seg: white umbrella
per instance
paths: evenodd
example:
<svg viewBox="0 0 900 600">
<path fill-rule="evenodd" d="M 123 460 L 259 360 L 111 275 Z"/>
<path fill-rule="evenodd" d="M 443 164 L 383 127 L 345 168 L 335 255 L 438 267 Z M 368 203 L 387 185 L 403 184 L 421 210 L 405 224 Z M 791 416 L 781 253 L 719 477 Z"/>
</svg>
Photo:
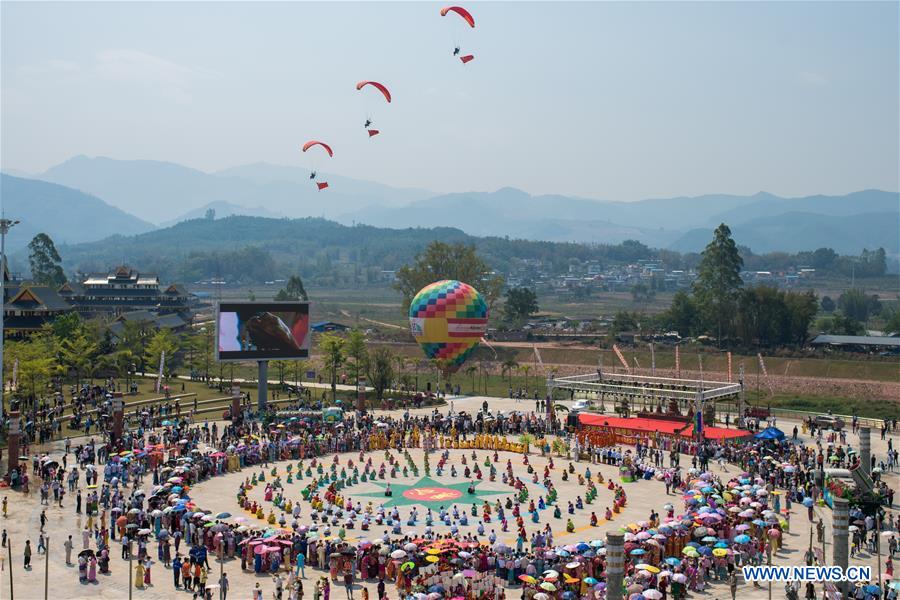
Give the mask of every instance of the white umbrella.
<svg viewBox="0 0 900 600">
<path fill-rule="evenodd" d="M 407 553 L 403 550 L 398 549 L 392 552 L 391 552 L 390 556 L 395 559 L 401 559 L 407 556 Z"/>
</svg>

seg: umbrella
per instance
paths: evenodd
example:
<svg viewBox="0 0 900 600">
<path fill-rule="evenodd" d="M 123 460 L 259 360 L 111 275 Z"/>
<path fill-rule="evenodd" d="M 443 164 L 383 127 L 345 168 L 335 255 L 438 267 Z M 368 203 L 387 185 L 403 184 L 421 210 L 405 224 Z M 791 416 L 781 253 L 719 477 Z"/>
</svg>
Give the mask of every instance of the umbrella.
<svg viewBox="0 0 900 600">
<path fill-rule="evenodd" d="M 557 588 L 553 583 L 546 581 L 540 584 L 540 588 L 550 592 L 553 592 L 557 591 Z"/>
<path fill-rule="evenodd" d="M 85 557 L 94 556 L 94 551 L 90 549 L 86 549 L 81 551 L 78 555 L 80 557 Z"/>
<path fill-rule="evenodd" d="M 802 501 L 803 506 L 808 508 L 813 506 L 814 504 L 814 500 L 810 497 L 805 497 Z"/>
<path fill-rule="evenodd" d="M 415 563 L 411 561 L 407 561 L 400 566 L 401 571 L 405 571 L 413 569 L 415 567 Z"/>
<path fill-rule="evenodd" d="M 139 534 L 137 535 L 148 535 L 152 532 L 150 531 L 152 530 L 144 528 L 146 529 L 139 529 L 137 533 Z"/>
<path fill-rule="evenodd" d="M 439 562 L 440 558 L 439 556 L 433 555 L 429 555 L 425 557 L 425 560 L 430 563 L 434 563 Z"/>
<path fill-rule="evenodd" d="M 533 577 L 532 576 L 523 574 L 518 577 L 519 580 L 525 582 L 523 583 L 532 584 L 536 583 L 537 580 Z"/>
<path fill-rule="evenodd" d="M 681 560 L 675 557 L 669 557 L 665 559 L 666 563 L 672 566 L 678 566 L 681 564 Z"/>
<path fill-rule="evenodd" d="M 590 585 L 594 585 L 598 583 L 598 580 L 592 577 L 587 577 L 583 580 L 586 584 Z"/>
<path fill-rule="evenodd" d="M 582 565 L 578 562 L 576 560 L 565 565 L 567 569 L 575 569 Z"/>
<path fill-rule="evenodd" d="M 659 590 L 653 589 L 649 589 L 642 592 L 643 597 L 649 600 L 658 600 L 662 598 L 663 594 Z"/>
<path fill-rule="evenodd" d="M 636 569 L 640 570 L 644 570 L 654 574 L 660 572 L 660 568 L 644 563 L 642 563 L 635 566 Z"/>
<path fill-rule="evenodd" d="M 390 554 L 391 558 L 398 559 L 406 558 L 407 554 L 405 551 L 399 549 L 394 551 Z"/>
<path fill-rule="evenodd" d="M 535 594 L 532 598 L 534 599 L 532 600 L 549 600 L 549 596 L 545 593 L 541 592 Z"/>
<path fill-rule="evenodd" d="M 646 553 L 645 549 L 638 548 L 636 549 L 631 550 L 629 554 L 633 556 L 640 556 Z"/>
<path fill-rule="evenodd" d="M 712 552 L 714 556 L 721 557 L 727 556 L 728 554 L 728 550 L 724 548 L 715 548 Z"/>
<path fill-rule="evenodd" d="M 555 570 L 550 569 L 552 570 L 545 570 L 543 574 L 544 578 L 557 578 L 559 577 L 559 573 Z"/>
<path fill-rule="evenodd" d="M 220 512 L 222 513 L 218 513 L 215 517 L 217 519 L 226 519 L 232 517 L 231 513 L 225 512 Z"/>
<path fill-rule="evenodd" d="M 746 534 L 742 534 L 735 537 L 734 540 L 737 543 L 742 544 L 750 542 L 752 538 Z"/>
<path fill-rule="evenodd" d="M 686 575 L 682 573 L 675 573 L 672 577 L 673 582 L 684 583 L 688 580 L 687 579 Z"/>
<path fill-rule="evenodd" d="M 476 576 L 476 571 L 472 569 L 466 569 L 462 571 L 462 575 L 467 578 L 471 578 Z"/>
</svg>

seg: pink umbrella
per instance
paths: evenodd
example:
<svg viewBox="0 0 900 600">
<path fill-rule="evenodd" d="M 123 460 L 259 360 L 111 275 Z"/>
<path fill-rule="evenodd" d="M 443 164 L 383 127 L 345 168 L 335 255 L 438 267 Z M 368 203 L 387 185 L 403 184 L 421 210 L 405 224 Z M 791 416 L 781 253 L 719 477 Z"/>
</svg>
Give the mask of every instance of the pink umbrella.
<svg viewBox="0 0 900 600">
<path fill-rule="evenodd" d="M 260 545 L 256 545 L 254 549 L 254 553 L 260 555 L 264 554 L 267 550 L 267 547 L 262 544 L 258 544 Z"/>
<path fill-rule="evenodd" d="M 462 571 L 462 575 L 467 578 L 475 577 L 476 575 L 476 571 L 472 569 L 466 569 Z"/>
</svg>

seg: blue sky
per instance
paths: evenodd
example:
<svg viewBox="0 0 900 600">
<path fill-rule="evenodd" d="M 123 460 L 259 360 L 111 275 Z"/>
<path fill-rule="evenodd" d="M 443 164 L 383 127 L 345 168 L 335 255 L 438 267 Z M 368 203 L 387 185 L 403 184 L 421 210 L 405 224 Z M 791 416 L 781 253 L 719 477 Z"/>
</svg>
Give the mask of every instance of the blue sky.
<svg viewBox="0 0 900 600">
<path fill-rule="evenodd" d="M 490 190 L 511 185 L 533 193 L 558 193 L 615 200 L 722 192 L 742 194 L 765 190 L 784 195 L 835 194 L 871 187 L 898 190 L 898 120 L 898 3 L 825 2 L 659 3 L 467 3 L 478 24 L 473 31 L 437 14 L 441 5 L 426 3 L 40 3 L 2 2 L 2 168 L 38 172 L 77 154 L 171 161 L 208 171 L 259 161 L 306 166 L 298 146 L 311 137 L 331 142 L 336 157 L 321 169 L 398 186 L 416 186 L 438 191 Z M 360 79 L 377 79 L 392 88 L 392 105 L 362 100 L 354 85 Z M 465 67 L 450 55 L 455 41 L 477 58 Z M 382 134 L 369 141 L 362 126 L 369 109 Z"/>
</svg>

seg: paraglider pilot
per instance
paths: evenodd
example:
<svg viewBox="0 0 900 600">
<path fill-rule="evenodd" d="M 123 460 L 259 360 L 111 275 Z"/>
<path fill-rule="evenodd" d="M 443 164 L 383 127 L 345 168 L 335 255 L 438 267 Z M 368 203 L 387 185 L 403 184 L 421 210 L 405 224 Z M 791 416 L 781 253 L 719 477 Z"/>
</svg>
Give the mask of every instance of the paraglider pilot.
<svg viewBox="0 0 900 600">
<path fill-rule="evenodd" d="M 365 122 L 364 127 L 367 128 L 372 124 L 372 121 L 369 119 L 368 118 Z"/>
<path fill-rule="evenodd" d="M 309 179 L 313 180 L 315 179 L 317 174 L 316 171 L 311 171 L 309 178 Z"/>
<path fill-rule="evenodd" d="M 460 51 L 461 50 L 459 46 L 454 47 L 453 56 L 455 56 L 459 55 Z"/>
</svg>

